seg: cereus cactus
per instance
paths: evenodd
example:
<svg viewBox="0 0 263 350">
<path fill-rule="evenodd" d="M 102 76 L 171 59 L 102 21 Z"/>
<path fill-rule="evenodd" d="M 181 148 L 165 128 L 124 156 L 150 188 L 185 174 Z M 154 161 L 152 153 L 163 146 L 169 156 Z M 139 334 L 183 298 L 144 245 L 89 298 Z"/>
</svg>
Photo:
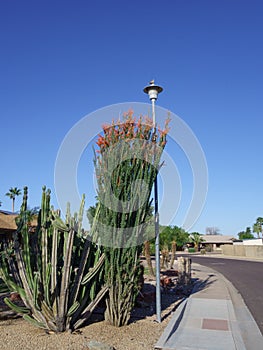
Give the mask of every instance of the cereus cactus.
<svg viewBox="0 0 263 350">
<path fill-rule="evenodd" d="M 38 217 L 38 225 L 35 232 L 30 232 L 26 215 L 27 209 L 27 189 L 25 186 L 23 202 L 21 208 L 20 217 L 12 248 L 12 252 L 2 251 L 0 261 L 0 276 L 11 291 L 17 291 L 24 303 L 24 307 L 19 307 L 7 298 L 5 300 L 6 304 L 19 313 L 23 315 L 24 319 L 39 327 L 57 332 L 62 332 L 66 330 L 73 330 L 81 326 L 89 317 L 95 307 L 105 294 L 108 288 L 102 285 L 101 280 L 105 257 L 100 250 L 92 244 L 82 228 L 82 221 L 84 205 L 84 196 L 81 203 L 79 214 L 71 217 L 69 206 L 65 222 L 60 217 L 59 212 L 50 207 L 50 191 L 43 187 L 41 208 Z"/>
<path fill-rule="evenodd" d="M 140 265 L 140 255 L 144 241 L 148 240 L 146 226 L 152 215 L 151 198 L 151 193 L 154 182 L 160 167 L 160 159 L 166 143 L 166 137 L 168 130 L 168 119 L 164 130 L 154 128 L 152 121 L 148 118 L 134 118 L 132 110 L 124 115 L 124 120 L 103 127 L 103 135 L 99 135 L 97 142 L 98 147 L 95 164 L 98 188 L 98 202 L 96 208 L 100 208 L 96 224 L 94 239 L 99 240 L 104 247 L 105 257 L 105 272 L 106 284 L 109 290 L 106 300 L 107 307 L 105 315 L 106 320 L 116 326 L 122 326 L 127 324 L 139 289 L 138 283 L 141 272 Z"/>
</svg>

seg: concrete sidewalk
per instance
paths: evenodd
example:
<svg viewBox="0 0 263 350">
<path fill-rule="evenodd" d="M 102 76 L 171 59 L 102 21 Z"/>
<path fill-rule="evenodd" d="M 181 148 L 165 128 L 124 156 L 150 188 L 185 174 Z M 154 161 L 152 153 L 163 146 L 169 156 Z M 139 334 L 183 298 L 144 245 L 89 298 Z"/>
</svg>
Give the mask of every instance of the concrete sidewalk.
<svg viewBox="0 0 263 350">
<path fill-rule="evenodd" d="M 189 298 L 185 299 L 177 309 L 161 337 L 157 343 L 154 349 L 177 350 L 202 350 L 206 349 L 215 350 L 263 350 L 263 337 L 257 325 L 239 293 L 228 280 L 218 272 L 203 266 L 193 263 L 192 266 L 192 276 L 196 281 L 193 292 Z"/>
</svg>

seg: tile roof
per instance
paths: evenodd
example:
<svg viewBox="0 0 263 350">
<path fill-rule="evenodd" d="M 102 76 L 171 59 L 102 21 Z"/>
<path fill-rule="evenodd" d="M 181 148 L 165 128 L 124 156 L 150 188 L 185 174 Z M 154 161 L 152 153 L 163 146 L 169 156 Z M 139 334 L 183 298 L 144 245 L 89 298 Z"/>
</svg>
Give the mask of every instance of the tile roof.
<svg viewBox="0 0 263 350">
<path fill-rule="evenodd" d="M 19 215 L 15 214 L 10 214 L 9 212 L 1 211 L 0 212 L 0 231 L 7 230 L 16 230 L 17 226 L 15 220 L 15 218 Z"/>
<path fill-rule="evenodd" d="M 204 240 L 204 243 L 232 243 L 237 239 L 235 237 L 227 235 L 203 235 L 201 236 Z"/>
</svg>

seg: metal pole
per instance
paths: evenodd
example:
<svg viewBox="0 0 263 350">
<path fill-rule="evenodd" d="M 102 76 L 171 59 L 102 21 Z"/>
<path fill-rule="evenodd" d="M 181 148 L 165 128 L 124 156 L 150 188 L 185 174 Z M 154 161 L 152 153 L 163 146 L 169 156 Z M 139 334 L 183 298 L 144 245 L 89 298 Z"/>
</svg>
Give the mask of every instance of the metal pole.
<svg viewBox="0 0 263 350">
<path fill-rule="evenodd" d="M 154 182 L 154 204 L 155 214 L 154 218 L 155 224 L 155 258 L 156 280 L 156 321 L 161 323 L 161 297 L 160 274 L 160 248 L 159 225 L 159 220 L 158 197 L 158 183 L 157 178 L 158 172 Z M 153 121 L 154 133 L 156 130 L 155 103 L 157 99 L 159 93 L 163 91 L 163 88 L 159 86 L 154 84 L 154 79 L 149 84 L 149 85 L 145 87 L 143 91 L 148 94 L 150 99 L 152 102 L 152 119 Z"/>
<path fill-rule="evenodd" d="M 154 128 L 156 128 L 156 124 L 155 109 L 155 99 L 150 100 L 152 101 L 152 116 L 153 124 Z"/>
<path fill-rule="evenodd" d="M 158 323 L 161 323 L 161 299 L 160 278 L 160 247 L 159 226 L 159 219 L 158 198 L 158 182 L 157 175 L 154 182 L 154 198 L 155 220 L 155 258 L 156 280 L 156 319 Z M 154 131 L 156 127 L 155 108 L 155 99 L 152 99 L 152 116 L 154 129 Z"/>
<path fill-rule="evenodd" d="M 158 185 L 157 176 L 154 183 L 154 189 L 155 209 L 155 248 L 156 268 L 156 312 L 157 322 L 161 323 L 161 298 L 160 279 L 160 250 L 159 245 L 160 247 L 159 228 L 159 221 L 158 200 Z"/>
</svg>

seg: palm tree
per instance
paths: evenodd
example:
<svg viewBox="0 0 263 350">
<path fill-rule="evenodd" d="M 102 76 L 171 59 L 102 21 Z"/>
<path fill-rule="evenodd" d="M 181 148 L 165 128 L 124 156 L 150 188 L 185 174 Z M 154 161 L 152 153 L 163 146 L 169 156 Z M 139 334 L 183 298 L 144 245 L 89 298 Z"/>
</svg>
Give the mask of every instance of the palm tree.
<svg viewBox="0 0 263 350">
<path fill-rule="evenodd" d="M 194 245 L 194 247 L 197 251 L 199 247 L 199 244 L 205 241 L 201 235 L 197 232 L 194 232 L 190 234 L 190 243 L 191 241 Z"/>
<path fill-rule="evenodd" d="M 263 219 L 262 217 L 258 217 L 255 224 L 253 226 L 253 232 L 257 233 L 258 239 L 260 236 L 260 232 L 261 234 L 262 239 L 263 237 Z"/>
<path fill-rule="evenodd" d="M 7 195 L 11 200 L 12 198 L 12 210 L 14 213 L 15 199 L 16 197 L 20 195 L 21 195 L 21 190 L 16 187 L 12 188 L 11 189 L 10 187 L 9 192 L 6 193 L 6 197 Z"/>
<path fill-rule="evenodd" d="M 144 253 L 147 265 L 149 270 L 149 274 L 152 276 L 154 276 L 155 275 L 152 263 L 150 249 L 150 241 L 148 240 L 144 242 Z"/>
<path fill-rule="evenodd" d="M 260 232 L 262 235 L 262 231 L 263 219 L 262 217 L 258 217 L 255 224 L 253 226 L 253 232 L 257 233 L 258 239 L 260 236 Z"/>
<path fill-rule="evenodd" d="M 171 243 L 171 254 L 170 265 L 170 269 L 173 269 L 173 265 L 175 260 L 176 253 L 176 249 L 177 245 L 176 240 L 173 240 Z"/>
<path fill-rule="evenodd" d="M 258 238 L 259 238 L 259 235 L 261 231 L 261 227 L 257 224 L 259 223 L 255 223 L 253 226 L 253 232 L 256 233 Z"/>
</svg>

